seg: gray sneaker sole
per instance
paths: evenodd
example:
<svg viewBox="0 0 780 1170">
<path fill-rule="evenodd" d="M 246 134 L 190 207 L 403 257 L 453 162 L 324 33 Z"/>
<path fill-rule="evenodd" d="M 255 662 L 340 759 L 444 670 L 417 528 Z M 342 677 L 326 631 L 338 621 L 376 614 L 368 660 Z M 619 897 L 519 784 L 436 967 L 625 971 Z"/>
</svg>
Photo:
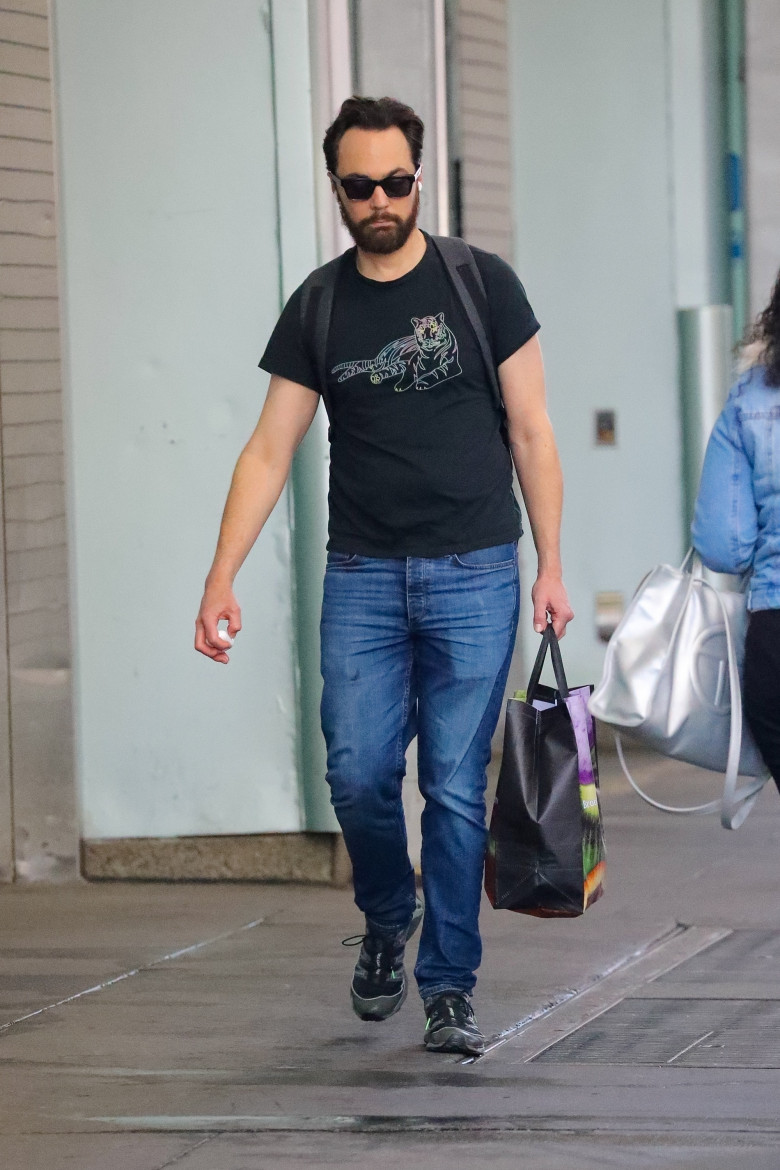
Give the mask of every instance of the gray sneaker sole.
<svg viewBox="0 0 780 1170">
<path fill-rule="evenodd" d="M 405 975 L 401 992 L 393 996 L 378 997 L 367 999 L 360 997 L 351 987 L 351 996 L 353 1009 L 360 1019 L 367 1022 L 380 1022 L 389 1018 L 400 1010 L 407 996 L 408 990 Z"/>
<path fill-rule="evenodd" d="M 472 1036 L 455 1027 L 439 1028 L 433 1035 L 424 1037 L 425 1048 L 429 1051 L 479 1056 L 485 1054 L 485 1038 Z"/>
</svg>

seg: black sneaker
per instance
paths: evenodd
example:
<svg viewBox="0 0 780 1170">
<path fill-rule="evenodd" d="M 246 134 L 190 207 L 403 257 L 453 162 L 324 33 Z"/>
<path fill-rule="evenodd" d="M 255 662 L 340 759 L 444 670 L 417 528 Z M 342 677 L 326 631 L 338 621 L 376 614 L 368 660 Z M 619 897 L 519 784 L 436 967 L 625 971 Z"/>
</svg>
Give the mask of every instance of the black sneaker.
<svg viewBox="0 0 780 1170">
<path fill-rule="evenodd" d="M 388 1018 L 399 1010 L 407 996 L 407 983 L 403 963 L 405 945 L 419 927 L 423 914 L 423 900 L 418 896 L 410 923 L 407 927 L 393 934 L 382 934 L 367 926 L 367 932 L 360 940 L 362 944 L 360 954 L 356 965 L 350 990 L 353 1009 L 363 1021 L 380 1021 Z M 344 942 L 349 945 L 350 940 Z"/>
<path fill-rule="evenodd" d="M 485 1052 L 485 1040 L 476 1022 L 473 1010 L 468 998 L 464 993 L 449 991 L 436 996 L 425 1004 L 426 1022 L 424 1037 L 424 1046 L 431 1051 L 467 1054 L 477 1056 Z"/>
</svg>

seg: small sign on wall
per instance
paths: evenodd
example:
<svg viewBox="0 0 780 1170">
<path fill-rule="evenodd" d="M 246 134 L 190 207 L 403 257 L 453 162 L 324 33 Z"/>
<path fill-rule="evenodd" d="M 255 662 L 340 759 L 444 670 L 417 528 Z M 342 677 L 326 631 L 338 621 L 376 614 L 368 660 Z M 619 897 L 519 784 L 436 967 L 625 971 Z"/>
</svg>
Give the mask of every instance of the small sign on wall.
<svg viewBox="0 0 780 1170">
<path fill-rule="evenodd" d="M 622 592 L 614 591 L 604 591 L 596 593 L 595 602 L 596 634 L 600 641 L 608 642 L 621 619 L 625 610 L 625 599 Z"/>
<path fill-rule="evenodd" d="M 616 417 L 614 409 L 606 409 L 604 410 L 597 410 L 594 415 L 594 421 L 595 425 L 594 429 L 596 445 L 616 446 Z"/>
</svg>

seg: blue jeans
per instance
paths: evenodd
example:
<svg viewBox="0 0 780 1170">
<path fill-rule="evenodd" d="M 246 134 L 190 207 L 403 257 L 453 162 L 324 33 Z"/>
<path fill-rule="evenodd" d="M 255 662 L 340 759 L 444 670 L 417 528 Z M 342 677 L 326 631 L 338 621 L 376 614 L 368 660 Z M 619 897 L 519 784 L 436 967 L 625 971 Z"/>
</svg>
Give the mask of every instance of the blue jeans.
<svg viewBox="0 0 780 1170">
<path fill-rule="evenodd" d="M 426 907 L 415 974 L 423 999 L 446 990 L 472 991 L 482 953 L 478 925 L 486 834 L 484 797 L 492 737 L 499 715 L 516 633 L 519 593 L 516 544 L 437 558 L 383 559 L 337 553 L 328 554 L 321 628 L 324 689 L 321 709 L 332 801 L 352 863 L 356 903 L 374 927 L 386 931 L 402 929 L 409 922 L 415 903 L 415 877 L 409 858 L 401 795 L 407 746 L 417 734 L 419 787 L 426 803 L 422 819 L 422 870 Z"/>
</svg>

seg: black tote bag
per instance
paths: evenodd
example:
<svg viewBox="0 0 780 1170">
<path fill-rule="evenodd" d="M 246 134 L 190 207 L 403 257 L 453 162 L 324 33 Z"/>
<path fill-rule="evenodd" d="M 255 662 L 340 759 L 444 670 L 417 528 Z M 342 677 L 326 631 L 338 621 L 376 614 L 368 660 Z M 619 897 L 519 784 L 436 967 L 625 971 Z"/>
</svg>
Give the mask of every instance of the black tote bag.
<svg viewBox="0 0 780 1170">
<path fill-rule="evenodd" d="M 598 770 L 594 721 L 586 706 L 593 686 L 568 689 L 559 646 L 552 625 L 547 625 L 526 692 L 507 701 L 503 756 L 491 821 L 485 869 L 485 888 L 492 906 L 541 917 L 577 917 L 603 894 L 605 855 L 598 786 Z M 558 689 L 541 686 L 539 680 L 548 648 L 551 654 Z"/>
</svg>

